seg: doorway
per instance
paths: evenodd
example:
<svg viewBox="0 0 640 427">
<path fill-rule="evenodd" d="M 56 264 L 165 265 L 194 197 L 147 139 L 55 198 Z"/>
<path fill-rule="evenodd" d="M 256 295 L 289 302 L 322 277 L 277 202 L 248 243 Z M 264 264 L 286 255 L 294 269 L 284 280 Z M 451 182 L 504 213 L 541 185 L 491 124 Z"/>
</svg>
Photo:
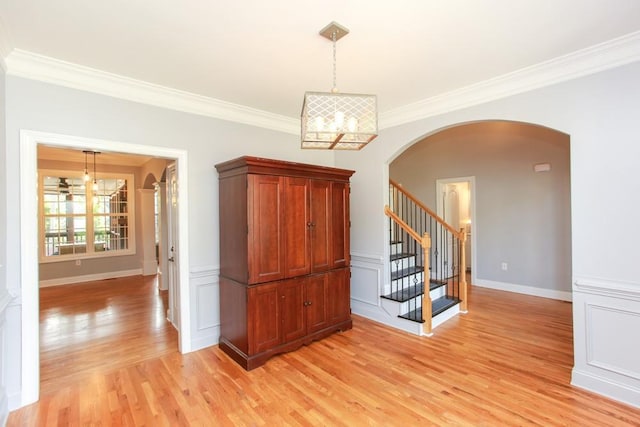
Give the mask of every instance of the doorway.
<svg viewBox="0 0 640 427">
<path fill-rule="evenodd" d="M 438 215 L 457 230 L 464 229 L 466 235 L 465 250 L 467 264 L 466 268 L 471 277 L 471 284 L 476 283 L 476 254 L 474 249 L 477 247 L 475 243 L 477 228 L 477 223 L 475 217 L 475 176 L 467 176 L 469 177 L 446 178 L 436 180 L 436 211 Z M 448 248 L 451 252 L 454 248 Z"/>
<path fill-rule="evenodd" d="M 177 290 L 180 300 L 180 319 L 178 333 L 178 344 L 180 352 L 185 353 L 191 351 L 188 262 L 188 208 L 186 199 L 188 166 L 186 151 L 177 149 L 94 139 L 23 130 L 20 135 L 20 174 L 21 212 L 38 212 L 37 201 L 37 144 L 80 150 L 89 150 L 135 154 L 175 160 L 177 175 L 177 225 L 178 235 L 177 246 L 180 250 Z M 37 215 L 23 215 L 21 223 L 21 258 L 22 327 L 21 336 L 23 349 L 30 349 L 21 352 L 22 382 L 22 393 L 21 404 L 25 405 L 37 401 L 39 397 L 39 313 L 38 309 L 39 289 L 38 219 Z"/>
</svg>

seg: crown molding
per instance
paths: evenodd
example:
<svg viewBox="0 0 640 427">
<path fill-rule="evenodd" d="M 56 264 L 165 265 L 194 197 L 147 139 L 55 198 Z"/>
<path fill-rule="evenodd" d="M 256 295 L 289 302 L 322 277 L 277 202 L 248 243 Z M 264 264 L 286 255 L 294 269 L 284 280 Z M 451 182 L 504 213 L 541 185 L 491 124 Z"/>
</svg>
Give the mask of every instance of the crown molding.
<svg viewBox="0 0 640 427">
<path fill-rule="evenodd" d="M 8 70 L 5 58 L 9 55 L 12 50 L 12 46 L 11 39 L 8 33 L 7 26 L 3 18 L 0 14 L 0 66 L 5 72 Z"/>
<path fill-rule="evenodd" d="M 640 31 L 639 31 L 547 61 L 490 79 L 397 108 L 380 114 L 380 128 L 388 128 L 449 112 L 473 106 L 595 73 L 620 66 L 640 60 Z"/>
<path fill-rule="evenodd" d="M 1 30 L 7 26 L 0 25 L 0 64 L 8 74 L 114 97 L 170 109 L 264 128 L 290 134 L 299 135 L 299 120 L 297 119 L 212 98 L 133 79 L 17 49 L 10 50 L 8 34 Z M 380 129 L 388 128 L 503 98 L 613 68 L 640 60 L 640 32 L 635 32 L 627 35 L 538 64 L 381 113 L 379 119 Z"/>
<path fill-rule="evenodd" d="M 81 90 L 184 112 L 230 121 L 292 134 L 299 134 L 299 121 L 292 118 L 249 107 L 158 85 L 79 65 L 18 49 L 14 49 L 6 58 L 7 74 L 45 82 Z"/>
</svg>

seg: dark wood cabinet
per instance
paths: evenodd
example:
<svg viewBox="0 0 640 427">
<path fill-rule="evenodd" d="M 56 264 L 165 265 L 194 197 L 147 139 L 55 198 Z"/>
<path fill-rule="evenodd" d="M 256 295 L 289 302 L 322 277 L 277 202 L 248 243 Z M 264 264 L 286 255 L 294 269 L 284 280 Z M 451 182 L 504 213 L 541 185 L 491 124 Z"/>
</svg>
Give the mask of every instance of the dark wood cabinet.
<svg viewBox="0 0 640 427">
<path fill-rule="evenodd" d="M 350 301 L 349 236 L 349 179 L 354 171 L 251 157 L 243 157 L 216 165 L 219 175 L 220 231 L 220 302 L 221 329 L 220 347 L 247 370 L 258 367 L 273 355 L 291 350 L 337 331 L 351 328 Z"/>
</svg>

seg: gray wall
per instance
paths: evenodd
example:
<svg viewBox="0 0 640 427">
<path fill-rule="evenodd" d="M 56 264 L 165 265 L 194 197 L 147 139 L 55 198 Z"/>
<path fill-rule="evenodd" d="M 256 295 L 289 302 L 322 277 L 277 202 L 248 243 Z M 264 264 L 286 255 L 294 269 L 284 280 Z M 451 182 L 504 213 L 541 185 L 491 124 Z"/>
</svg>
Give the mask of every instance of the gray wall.
<svg viewBox="0 0 640 427">
<path fill-rule="evenodd" d="M 7 290 L 6 273 L 5 267 L 6 263 L 6 238 L 0 237 L 0 425 L 5 422 L 8 412 L 8 397 L 6 385 L 9 380 L 7 373 L 7 367 L 8 351 L 5 350 L 7 344 L 6 321 L 7 310 L 6 305 L 9 299 L 9 295 Z M 6 188 L 7 184 L 5 163 L 6 143 L 5 118 L 5 72 L 3 67 L 4 63 L 2 58 L 0 58 L 0 236 L 7 236 L 6 235 Z"/>
<path fill-rule="evenodd" d="M 477 262 L 475 274 L 479 280 L 488 280 L 503 283 L 544 288 L 569 292 L 571 288 L 571 263 L 569 137 L 565 134 L 542 127 L 509 122 L 495 121 L 456 126 L 430 136 L 411 146 L 389 165 L 389 176 L 436 211 L 436 179 L 474 176 L 476 181 L 476 223 L 472 225 L 476 238 Z M 533 164 L 551 163 L 551 172 L 534 173 Z M 508 262 L 508 271 L 501 271 L 501 262 Z"/>
<path fill-rule="evenodd" d="M 334 153 L 311 150 L 300 150 L 297 136 L 140 104 L 16 77 L 7 76 L 7 174 L 18 176 L 19 154 L 19 131 L 23 129 L 148 145 L 188 150 L 190 192 L 189 196 L 190 258 L 193 267 L 216 267 L 219 259 L 217 241 L 218 213 L 216 163 L 247 154 L 296 161 L 332 165 Z M 6 221 L 12 225 L 7 236 L 8 244 L 19 248 L 19 209 L 13 209 Z M 18 188 L 10 188 L 7 194 L 7 202 L 13 206 L 19 206 Z M 9 275 L 11 282 L 19 284 L 19 269 L 12 269 Z M 10 264 L 19 266 L 19 252 L 11 254 Z"/>
<path fill-rule="evenodd" d="M 7 178 L 6 163 L 6 94 L 5 88 L 6 84 L 6 78 L 4 69 L 0 63 L 0 236 L 6 236 L 6 195 L 8 182 Z M 0 241 L 0 296 L 7 289 L 5 272 L 6 260 L 6 239 L 2 238 Z"/>
<path fill-rule="evenodd" d="M 189 191 L 188 198 L 182 197 L 180 201 L 188 204 L 190 294 L 183 296 L 190 306 L 192 349 L 213 344 L 217 339 L 215 332 L 219 324 L 219 306 L 217 300 L 217 270 L 219 266 L 218 225 L 218 186 L 214 164 L 244 155 L 250 155 L 331 166 L 334 162 L 334 152 L 299 149 L 299 136 L 141 104 L 8 75 L 6 81 L 6 158 L 3 167 L 9 177 L 20 177 L 20 129 L 30 130 L 134 144 L 183 150 L 187 153 Z M 20 247 L 21 238 L 20 233 L 21 215 L 38 215 L 20 212 L 20 195 L 19 186 L 7 186 L 6 205 L 12 208 L 6 210 L 7 234 L 0 239 L 13 249 L 7 255 L 7 284 L 17 295 L 16 315 L 7 321 L 7 329 L 11 331 L 12 344 L 7 350 L 7 371 L 11 373 L 7 383 L 10 402 L 19 403 L 22 389 L 21 378 L 22 367 L 20 311 L 24 303 L 21 298 Z"/>
</svg>

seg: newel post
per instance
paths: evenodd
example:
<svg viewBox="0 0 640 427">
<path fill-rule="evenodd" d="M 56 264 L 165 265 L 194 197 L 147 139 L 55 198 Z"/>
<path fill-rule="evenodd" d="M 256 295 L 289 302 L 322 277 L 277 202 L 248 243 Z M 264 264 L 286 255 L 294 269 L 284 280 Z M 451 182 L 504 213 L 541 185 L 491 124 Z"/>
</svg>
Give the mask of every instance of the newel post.
<svg viewBox="0 0 640 427">
<path fill-rule="evenodd" d="M 460 233 L 460 243 L 461 247 L 460 254 L 460 270 L 459 274 L 460 280 L 460 293 L 461 305 L 460 310 L 464 313 L 468 312 L 467 299 L 467 293 L 466 270 L 466 252 L 465 254 L 466 240 L 467 236 L 464 228 L 461 228 Z"/>
<path fill-rule="evenodd" d="M 422 301 L 421 302 L 422 307 L 423 331 L 423 335 L 432 335 L 432 303 L 430 295 L 430 273 L 429 269 L 430 255 L 431 239 L 428 233 L 425 232 L 422 238 L 421 243 L 423 251 L 424 264 L 423 287 Z"/>
</svg>

